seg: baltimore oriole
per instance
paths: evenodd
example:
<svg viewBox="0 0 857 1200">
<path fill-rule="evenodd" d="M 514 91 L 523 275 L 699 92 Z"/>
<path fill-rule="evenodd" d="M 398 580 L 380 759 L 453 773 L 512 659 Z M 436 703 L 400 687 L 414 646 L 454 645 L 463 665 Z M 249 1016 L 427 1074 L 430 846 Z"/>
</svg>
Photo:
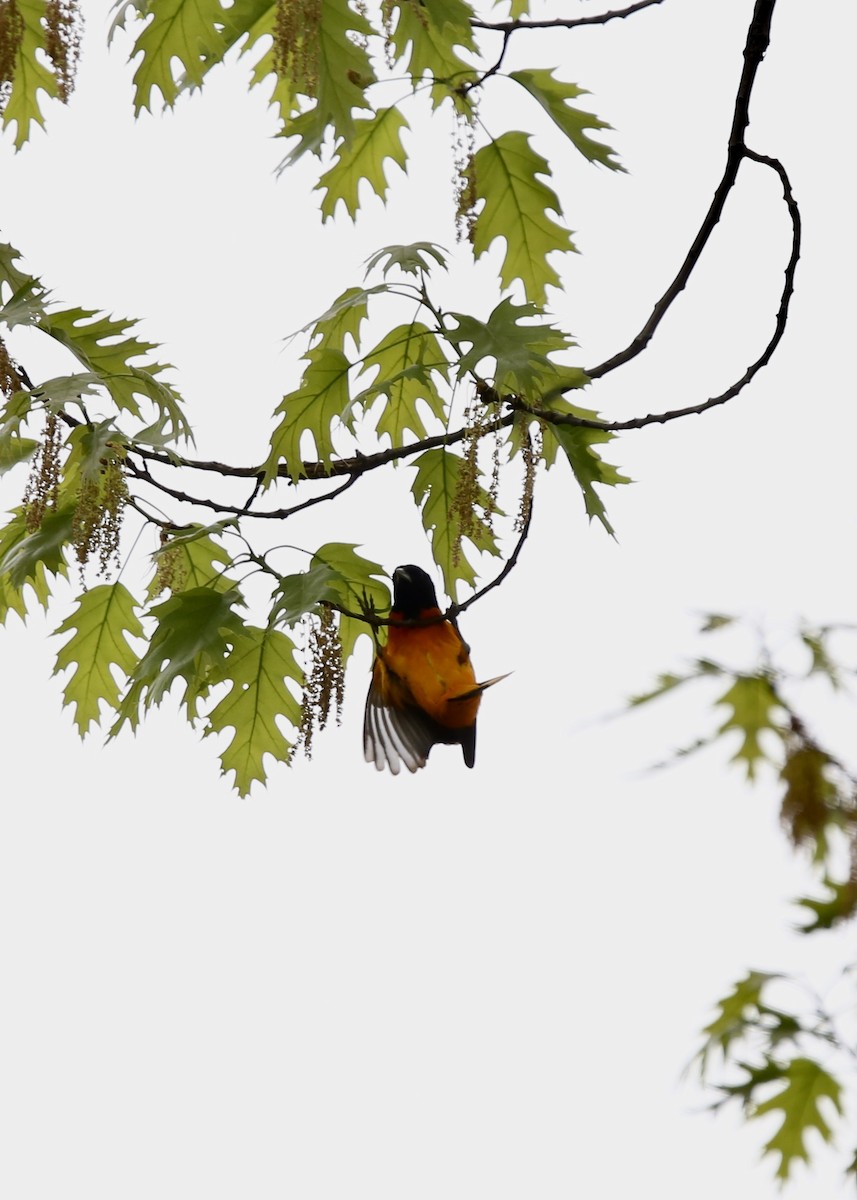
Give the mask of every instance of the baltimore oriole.
<svg viewBox="0 0 857 1200">
<path fill-rule="evenodd" d="M 416 565 L 399 566 L 393 573 L 394 595 L 386 644 L 378 647 L 366 703 L 364 723 L 364 756 L 381 771 L 385 766 L 398 775 L 402 762 L 411 773 L 424 766 L 432 747 L 438 743 L 461 745 L 466 766 L 473 767 L 475 761 L 476 719 L 482 692 L 506 675 L 477 684 L 468 649 L 455 626 L 448 620 L 434 620 L 441 616 L 434 585 L 426 572 Z"/>
</svg>

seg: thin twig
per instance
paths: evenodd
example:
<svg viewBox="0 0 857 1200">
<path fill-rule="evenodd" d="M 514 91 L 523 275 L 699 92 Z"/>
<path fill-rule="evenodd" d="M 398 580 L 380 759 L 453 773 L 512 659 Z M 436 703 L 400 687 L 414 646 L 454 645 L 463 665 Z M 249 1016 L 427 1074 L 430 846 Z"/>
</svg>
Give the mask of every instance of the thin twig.
<svg viewBox="0 0 857 1200">
<path fill-rule="evenodd" d="M 624 18 L 663 2 L 663 0 L 639 0 L 626 8 L 593 15 L 573 18 L 563 18 L 536 20 L 513 19 L 499 22 L 489 22 L 473 19 L 470 23 L 471 27 L 497 31 L 514 32 L 527 29 L 563 28 L 568 29 L 580 26 L 593 25 L 602 25 L 615 19 Z"/>
<path fill-rule="evenodd" d="M 227 512 L 239 516 L 260 519 L 274 519 L 281 520 L 320 503 L 330 500 L 340 495 L 354 484 L 360 476 L 361 472 L 352 472 L 343 484 L 328 492 L 295 505 L 273 510 L 255 511 L 247 506 L 236 506 L 194 495 L 171 487 L 154 478 L 146 467 L 139 467 L 130 459 L 126 459 L 126 467 L 135 477 L 177 500 L 193 505 L 205 507 L 218 512 Z M 255 490 L 247 504 L 251 503 L 256 494 Z"/>
</svg>

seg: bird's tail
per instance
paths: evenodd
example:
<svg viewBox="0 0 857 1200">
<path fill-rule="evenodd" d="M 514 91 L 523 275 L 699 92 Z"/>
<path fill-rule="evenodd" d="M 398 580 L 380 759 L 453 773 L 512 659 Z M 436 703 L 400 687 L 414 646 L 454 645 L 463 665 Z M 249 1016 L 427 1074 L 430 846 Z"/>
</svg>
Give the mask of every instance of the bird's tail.
<svg viewBox="0 0 857 1200">
<path fill-rule="evenodd" d="M 449 698 L 450 702 L 466 701 L 471 699 L 480 694 L 492 686 L 508 677 L 512 673 L 509 672 L 480 683 L 469 689 L 465 692 Z"/>
</svg>

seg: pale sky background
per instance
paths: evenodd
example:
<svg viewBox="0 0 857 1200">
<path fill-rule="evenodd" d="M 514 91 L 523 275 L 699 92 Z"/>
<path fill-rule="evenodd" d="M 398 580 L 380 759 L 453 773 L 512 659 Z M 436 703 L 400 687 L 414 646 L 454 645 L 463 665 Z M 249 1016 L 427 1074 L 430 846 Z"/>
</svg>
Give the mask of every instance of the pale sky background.
<svg viewBox="0 0 857 1200">
<path fill-rule="evenodd" d="M 855 259 L 849 146 L 855 16 L 851 3 L 781 1 L 751 110 L 750 145 L 785 160 L 804 216 L 805 243 L 789 332 L 772 365 L 725 410 L 621 438 L 607 452 L 637 482 L 605 497 L 618 541 L 587 525 L 579 492 L 561 464 L 541 483 L 532 535 L 515 573 L 462 621 L 481 677 L 515 671 L 482 705 L 476 770 L 442 747 L 415 778 L 380 776 L 362 762 L 359 731 L 370 656 L 366 643 L 350 672 L 343 725 L 318 738 L 313 762 L 273 768 L 269 786 L 240 801 L 220 775 L 212 741 L 202 742 L 167 702 L 132 739 L 78 741 L 50 673 L 67 604 L 0 632 L 4 777 L 0 807 L 0 1130 L 0 1194 L 13 1200 L 138 1198 L 456 1200 L 775 1197 L 774 1160 L 758 1156 L 774 1125 L 698 1115 L 705 1097 L 679 1078 L 715 1001 L 749 967 L 803 972 L 837 1004 L 836 970 L 853 955 L 853 931 L 800 940 L 788 900 L 812 887 L 808 868 L 783 845 L 772 779 L 751 792 L 721 746 L 665 773 L 643 769 L 712 726 L 711 693 L 690 694 L 620 721 L 597 721 L 686 655 L 720 648 L 694 638 L 700 611 L 738 611 L 764 623 L 774 647 L 787 640 L 798 612 L 816 621 L 854 619 L 855 416 L 850 353 Z M 422 128 L 411 184 L 394 187 L 388 208 L 368 197 L 362 222 L 321 228 L 310 162 L 277 181 L 273 170 L 285 152 L 259 92 L 247 98 L 243 64 L 215 72 L 204 94 L 133 123 L 127 39 L 104 50 L 108 4 L 86 2 L 87 36 L 76 93 L 18 156 L 3 136 L 2 232 L 63 301 L 146 318 L 145 333 L 163 345 L 197 427 L 199 456 L 253 462 L 264 457 L 272 407 L 299 378 L 295 355 L 281 341 L 361 276 L 363 259 L 380 244 L 426 239 L 453 246 L 447 131 L 439 119 Z M 589 90 L 630 175 L 555 163 L 580 256 L 563 260 L 568 289 L 557 305 L 590 365 L 628 342 L 675 271 L 720 175 L 751 0 L 674 0 L 631 21 L 522 44 L 510 67 L 537 56 Z M 788 226 L 775 177 L 748 163 L 707 256 L 648 353 L 588 392 L 589 404 L 616 418 L 701 401 L 736 378 L 769 336 L 788 252 Z M 346 508 L 320 512 L 299 531 L 308 542 L 353 541 L 388 567 L 429 558 L 403 472 L 357 485 Z M 789 1186 L 789 1200 L 850 1195 L 840 1172 L 853 1138 Z M 492 272 L 461 257 L 443 298 L 490 312 Z M 846 757 L 853 748 L 853 710 L 842 719 L 814 688 L 813 713 Z M 14 344 L 33 376 L 54 374 L 54 360 L 32 341 Z M 25 474 L 6 476 L 0 501 L 18 503 Z M 742 663 L 752 644 L 738 637 L 722 646 Z M 513 96 L 499 83 L 489 114 Z M 520 124 L 544 131 L 535 109 Z"/>
</svg>

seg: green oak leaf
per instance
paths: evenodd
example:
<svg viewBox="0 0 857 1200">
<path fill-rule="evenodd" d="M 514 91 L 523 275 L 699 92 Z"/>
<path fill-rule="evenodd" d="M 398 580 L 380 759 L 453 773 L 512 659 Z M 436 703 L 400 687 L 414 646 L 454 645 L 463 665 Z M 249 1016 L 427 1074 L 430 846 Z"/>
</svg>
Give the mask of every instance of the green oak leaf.
<svg viewBox="0 0 857 1200">
<path fill-rule="evenodd" d="M 35 389 L 54 411 L 66 403 L 91 393 L 97 385 L 107 390 L 117 407 L 137 417 L 141 415 L 139 399 L 149 400 L 159 414 L 151 427 L 136 436 L 144 440 L 147 432 L 158 432 L 166 439 L 191 438 L 191 430 L 183 413 L 180 394 L 158 377 L 170 366 L 152 361 L 151 354 L 158 347 L 135 336 L 137 321 L 110 317 L 97 311 L 78 308 L 60 309 L 49 306 L 49 295 L 35 277 L 26 275 L 14 265 L 20 255 L 7 243 L 0 247 L 0 281 L 12 290 L 0 317 L 10 327 L 20 324 L 35 326 L 69 351 L 85 369 L 77 375 L 61 376 L 47 381 Z"/>
<path fill-rule="evenodd" d="M 23 257 L 22 253 L 9 243 L 0 242 L 0 284 L 6 285 L 11 296 L 24 291 L 35 285 L 44 292 L 39 280 L 15 265 Z"/>
<path fill-rule="evenodd" d="M 19 326 L 37 325 L 46 314 L 46 306 L 51 296 L 42 286 L 38 279 L 33 279 L 11 294 L 0 310 L 0 320 L 10 329 Z"/>
<path fill-rule="evenodd" d="M 99 721 L 102 701 L 115 710 L 119 706 L 120 688 L 112 669 L 118 667 L 126 676 L 130 676 L 137 662 L 137 656 L 127 641 L 128 637 L 143 637 L 143 627 L 134 610 L 137 602 L 124 585 L 117 583 L 96 586 L 78 597 L 76 610 L 55 630 L 56 636 L 71 632 L 72 636 L 58 652 L 54 673 L 75 667 L 64 688 L 64 703 L 75 706 L 74 720 L 81 737 L 85 736 L 91 724 Z"/>
<path fill-rule="evenodd" d="M 366 604 L 370 610 L 383 613 L 390 609 L 390 593 L 388 585 L 383 580 L 385 573 L 381 565 L 356 554 L 356 545 L 345 543 L 326 543 L 315 552 L 309 570 L 314 571 L 323 566 L 330 572 L 327 584 L 330 593 L 328 597 L 353 612 L 361 612 Z M 372 626 L 358 619 L 340 613 L 339 626 L 343 663 L 347 662 L 361 636 L 373 636 Z"/>
<path fill-rule="evenodd" d="M 66 576 L 68 571 L 60 549 L 71 533 L 72 509 L 62 510 L 59 522 L 53 527 L 49 524 L 47 542 L 32 544 L 29 539 L 34 535 L 27 530 L 25 511 L 20 507 L 10 513 L 11 518 L 0 531 L 0 623 L 4 623 L 9 612 L 14 612 L 24 620 L 27 614 L 25 588 L 30 587 L 37 601 L 46 610 L 52 586 L 49 575 Z M 14 580 L 10 572 L 10 565 L 16 568 Z M 52 521 L 49 515 L 42 524 Z"/>
<path fill-rule="evenodd" d="M 295 645 L 287 635 L 277 629 L 243 626 L 229 653 L 218 664 L 211 677 L 212 684 L 229 682 L 229 690 L 208 715 L 206 734 L 232 729 L 232 738 L 220 757 L 223 773 L 234 772 L 235 786 L 241 796 L 247 795 L 254 781 L 264 781 L 266 777 L 264 758 L 269 755 L 281 763 L 290 761 L 293 746 L 283 734 L 278 724 L 278 718 L 284 718 L 294 727 L 300 727 L 301 705 L 287 685 L 288 678 L 300 686 L 303 682 L 303 672 L 295 657 Z"/>
<path fill-rule="evenodd" d="M 101 382 L 98 376 L 89 372 L 79 372 L 73 374 L 54 377 L 39 382 L 34 389 L 26 394 L 33 401 L 38 400 L 49 411 L 58 413 L 69 405 L 79 404 L 80 401 L 99 394 L 97 389 Z"/>
<path fill-rule="evenodd" d="M 781 804 L 781 818 L 795 846 L 808 845 L 816 848 L 816 858 L 822 858 L 826 852 L 828 827 L 836 820 L 839 796 L 836 785 L 826 774 L 834 762 L 827 753 L 811 743 L 800 742 L 789 746 L 779 777 L 787 785 Z"/>
<path fill-rule="evenodd" d="M 305 74 L 297 89 L 315 100 L 314 108 L 295 116 L 286 116 L 283 136 L 298 136 L 299 142 L 287 155 L 283 166 L 291 165 L 308 151 L 318 154 L 327 129 L 349 144 L 356 133 L 353 110 L 370 107 L 363 93 L 376 79 L 371 63 L 362 42 L 374 32 L 366 18 L 352 8 L 347 0 L 321 0 L 319 22 L 317 28 L 317 55 L 314 59 L 315 70 L 311 75 Z M 293 104 L 291 112 L 297 111 Z"/>
<path fill-rule="evenodd" d="M 147 649 L 131 673 L 129 687 L 120 705 L 118 718 L 110 730 L 109 739 L 115 737 L 126 722 L 134 729 L 139 723 L 141 705 L 146 709 L 159 704 L 177 680 L 184 682 L 183 702 L 191 721 L 197 716 L 196 708 L 199 698 L 208 692 L 217 669 L 240 633 L 243 625 L 233 608 L 244 602 L 236 588 L 225 592 L 198 586 L 176 594 L 152 608 L 148 614 L 156 619 L 157 624 Z"/>
<path fill-rule="evenodd" d="M 749 1063 L 742 1061 L 736 1064 L 745 1075 L 739 1082 L 716 1085 L 722 1097 L 711 1106 L 714 1111 L 729 1100 L 738 1100 L 746 1114 L 752 1114 L 757 1088 L 782 1080 L 784 1076 L 784 1067 L 765 1053 L 762 1064 Z M 792 1030 L 793 1034 L 800 1031 L 800 1026 L 795 1023 L 796 1028 Z"/>
<path fill-rule="evenodd" d="M 738 731 L 741 736 L 741 744 L 732 759 L 733 763 L 744 760 L 748 779 L 754 779 L 757 763 L 769 757 L 761 744 L 760 736 L 766 729 L 782 740 L 783 726 L 775 719 L 774 714 L 782 711 L 783 706 L 770 681 L 763 675 L 738 675 L 727 692 L 715 702 L 730 708 L 732 712 L 717 732 L 722 735 L 732 730 Z"/>
<path fill-rule="evenodd" d="M 433 376 L 439 374 L 444 377 L 449 366 L 434 332 L 420 322 L 415 321 L 390 330 L 364 358 L 364 370 L 378 369 L 372 384 L 355 397 L 355 402 L 381 409 L 376 433 L 389 436 L 393 446 L 402 445 L 406 430 L 410 430 L 419 439 L 426 437 L 428 432 L 417 405 L 422 400 L 434 418 L 441 420 L 445 413 L 445 404 L 435 385 Z"/>
<path fill-rule="evenodd" d="M 826 875 L 822 884 L 828 891 L 828 898 L 820 899 L 809 897 L 800 898 L 795 902 L 807 911 L 806 915 L 812 914 L 809 923 L 797 927 L 800 932 L 805 934 L 831 929 L 838 924 L 853 917 L 857 911 L 857 882 L 850 879 L 839 882 Z"/>
<path fill-rule="evenodd" d="M 551 175 L 548 163 L 530 147 L 528 135 L 519 131 L 507 132 L 478 150 L 474 158 L 474 173 L 477 198 L 485 203 L 476 217 L 473 228 L 473 247 L 477 258 L 487 252 L 496 238 L 504 238 L 506 249 L 500 272 L 502 286 L 507 289 L 516 278 L 520 280 L 528 299 L 542 305 L 546 298 L 546 285 L 560 287 L 559 275 L 546 259 L 554 251 L 575 251 L 569 231 L 546 214 L 549 209 L 561 216 L 561 206 L 555 192 L 538 177 Z"/>
<path fill-rule="evenodd" d="M 595 447 L 611 441 L 615 435 L 608 431 L 580 426 L 543 422 L 543 447 L 545 460 L 550 466 L 557 447 L 563 451 L 583 494 L 585 509 L 590 519 L 597 518 L 609 535 L 614 536 L 614 531 L 607 517 L 605 505 L 595 490 L 595 485 L 614 486 L 630 483 L 630 479 L 600 457 Z M 549 406 L 551 410 L 566 413 L 589 420 L 597 419 L 597 413 L 574 405 L 562 399 L 554 399 Z"/>
<path fill-rule="evenodd" d="M 63 481 L 66 488 L 77 487 L 79 476 L 90 479 L 100 476 L 105 460 L 111 458 L 123 458 L 125 453 L 125 439 L 111 417 L 97 423 L 76 425 L 71 431 L 66 440 L 69 447 L 69 454 L 63 469 Z"/>
<path fill-rule="evenodd" d="M 459 377 L 468 371 L 476 373 L 486 358 L 494 361 L 494 370 L 488 372 L 496 392 L 511 393 L 534 400 L 541 394 L 547 380 L 553 381 L 560 368 L 548 356 L 573 344 L 568 336 L 545 322 L 534 323 L 533 319 L 541 315 L 541 310 L 531 303 L 516 305 L 507 296 L 495 307 L 485 323 L 467 314 L 452 312 L 448 314 L 458 325 L 453 334 L 448 335 L 457 343 L 468 343 L 471 348 L 460 356 Z"/>
<path fill-rule="evenodd" d="M 470 22 L 474 16 L 473 8 L 463 0 L 436 0 L 424 5 L 405 0 L 395 0 L 391 7 L 397 14 L 390 41 L 397 60 L 404 60 L 404 66 L 416 84 L 426 76 L 436 81 L 446 81 L 443 85 L 436 83 L 430 90 L 435 107 L 450 95 L 450 84 L 457 86 L 473 75 L 473 69 L 456 53 L 455 46 L 472 51 L 475 47 L 475 40 Z"/>
<path fill-rule="evenodd" d="M 305 433 L 311 434 L 317 455 L 322 462 L 329 463 L 334 452 L 332 433 L 334 425 L 338 424 L 352 431 L 354 418 L 348 376 L 352 365 L 342 352 L 322 344 L 309 350 L 307 356 L 309 362 L 298 390 L 286 396 L 276 410 L 277 414 L 283 414 L 282 419 L 272 435 L 270 453 L 264 467 L 267 482 L 276 476 L 279 463 L 283 460 L 292 479 L 297 480 L 304 473 L 300 442 Z"/>
<path fill-rule="evenodd" d="M 335 576 L 335 571 L 325 563 L 318 561 L 307 570 L 282 577 L 276 591 L 269 619 L 270 626 L 284 624 L 292 627 L 305 615 L 316 611 L 321 602 L 338 599 L 339 592 L 331 587 L 331 581 Z"/>
<path fill-rule="evenodd" d="M 14 434 L 4 435 L 0 428 L 0 477 L 19 463 L 27 461 L 32 457 L 40 444 L 34 439 L 18 436 Z"/>
<path fill-rule="evenodd" d="M 395 267 L 404 273 L 416 276 L 423 275 L 429 276 L 433 267 L 429 260 L 433 259 L 434 263 L 445 269 L 447 264 L 446 252 L 438 245 L 428 242 L 418 242 L 410 244 L 386 246 L 378 250 L 366 262 L 366 275 L 383 265 L 382 274 L 385 280 L 389 271 Z"/>
<path fill-rule="evenodd" d="M 159 548 L 151 555 L 156 564 L 168 553 L 174 558 L 170 590 L 174 593 L 199 588 L 205 588 L 220 592 L 230 592 L 237 588 L 237 583 L 227 572 L 232 563 L 232 557 L 215 537 L 234 524 L 234 520 L 226 519 L 206 526 L 192 525 L 169 533 Z M 156 575 L 149 586 L 147 598 L 151 599 L 159 593 L 164 582 Z"/>
<path fill-rule="evenodd" d="M 417 472 L 411 489 L 417 504 L 421 507 L 423 524 L 431 539 L 433 558 L 443 573 L 445 589 L 452 600 L 457 600 L 459 581 L 472 586 L 476 579 L 476 572 L 461 543 L 461 518 L 455 504 L 465 460 L 444 447 L 424 451 L 412 464 Z M 487 518 L 487 513 L 500 511 L 492 506 L 491 498 L 485 489 L 477 486 L 472 505 L 472 525 L 465 535 L 478 551 L 500 555 L 496 539 Z"/>
<path fill-rule="evenodd" d="M 8 293 L 0 309 L 0 320 L 10 329 L 22 325 L 36 325 L 46 314 L 46 307 L 50 300 L 50 294 L 39 278 L 21 271 L 15 264 L 23 256 L 12 246 L 6 242 L 0 246 L 0 284 Z"/>
<path fill-rule="evenodd" d="M 0 409 L 0 443 L 11 438 L 20 436 L 21 427 L 28 419 L 32 410 L 34 398 L 33 394 L 27 390 L 19 389 L 11 394 Z"/>
<path fill-rule="evenodd" d="M 118 27 L 125 27 L 129 12 L 134 11 L 147 21 L 135 41 L 130 58 L 139 60 L 134 77 L 135 96 L 134 103 L 136 115 L 143 110 L 152 111 L 152 91 L 158 89 L 165 107 L 172 107 L 179 93 L 187 87 L 200 86 L 207 71 L 222 58 L 225 48 L 221 32 L 224 9 L 219 0 L 133 0 L 129 3 L 120 3 L 111 30 L 111 38 Z M 183 70 L 184 79 L 176 75 L 174 65 L 177 61 Z"/>
<path fill-rule="evenodd" d="M 271 0 L 236 0 L 227 7 L 218 4 L 207 9 L 194 32 L 203 34 L 195 47 L 191 41 L 187 48 L 188 65 L 183 72 L 171 72 L 155 40 L 150 51 L 152 83 L 164 94 L 157 80 L 157 73 L 167 71 L 166 87 L 175 89 L 177 95 L 201 86 L 210 70 L 222 62 L 230 51 L 237 47 L 239 56 L 251 58 L 250 86 L 268 83 L 269 104 L 278 111 L 282 119 L 298 110 L 297 93 L 310 94 L 314 87 L 306 70 L 301 71 L 299 62 L 290 61 L 288 73 L 278 74 L 274 38 L 278 6 Z M 111 41 L 117 29 L 125 26 L 127 11 L 138 10 L 142 15 L 155 6 L 152 0 L 142 6 L 134 0 L 116 5 L 120 11 L 113 21 L 110 33 Z M 187 14 L 193 22 L 192 0 L 185 0 Z M 145 87 L 137 90 L 137 101 L 140 108 Z M 176 61 L 184 62 L 180 53 Z M 183 40 L 180 32 L 175 41 Z"/>
<path fill-rule="evenodd" d="M 714 632 L 730 626 L 736 621 L 735 617 L 727 614 L 713 613 L 705 613 L 700 628 L 700 632 L 705 633 Z"/>
<path fill-rule="evenodd" d="M 705 1040 L 699 1054 L 701 1074 L 705 1075 L 710 1054 L 718 1049 L 724 1057 L 728 1054 L 733 1042 L 742 1037 L 749 1027 L 755 1023 L 762 1006 L 762 993 L 768 982 L 779 977 L 775 974 L 750 970 L 745 977 L 737 981 L 732 990 L 717 1003 L 718 1014 L 703 1030 Z"/>
<path fill-rule="evenodd" d="M 141 341 L 133 334 L 137 321 L 113 318 L 97 311 L 74 308 L 65 310 L 50 310 L 38 324 L 42 330 L 68 349 L 85 368 L 88 384 L 94 378 L 107 390 L 117 407 L 136 416 L 142 415 L 137 398 L 145 398 L 156 407 L 159 416 L 152 428 L 162 430 L 167 437 L 192 439 L 192 433 L 181 408 L 181 398 L 175 389 L 163 383 L 157 376 L 171 367 L 149 360 L 150 352 L 158 348 L 155 344 Z M 134 360 L 143 358 L 144 364 L 139 366 Z"/>
<path fill-rule="evenodd" d="M 388 186 L 385 170 L 385 160 L 390 159 L 404 171 L 407 157 L 401 141 L 402 130 L 410 127 L 396 107 L 381 108 L 370 118 L 355 119 L 353 136 L 342 140 L 336 150 L 337 160 L 321 177 L 316 188 L 325 192 L 321 207 L 323 221 L 332 218 L 337 204 L 342 201 L 350 217 L 355 219 L 359 204 L 358 186 L 361 180 L 366 180 L 381 200 L 385 200 Z"/>
<path fill-rule="evenodd" d="M 65 574 L 66 568 L 63 556 L 63 548 L 71 541 L 74 510 L 70 505 L 46 514 L 38 530 L 28 534 L 22 518 L 14 526 L 15 532 L 24 531 L 24 535 L 10 544 L 0 558 L 0 576 L 7 574 L 13 588 L 20 589 L 37 578 L 39 565 L 52 575 Z"/>
<path fill-rule="evenodd" d="M 808 674 L 821 674 L 827 679 L 833 689 L 838 692 L 843 686 L 842 675 L 840 666 L 831 655 L 828 646 L 828 638 L 833 631 L 830 627 L 824 626 L 817 628 L 802 626 L 799 637 L 811 656 L 811 663 Z"/>
<path fill-rule="evenodd" d="M 322 315 L 310 322 L 289 337 L 292 338 L 304 333 L 309 333 L 310 342 L 314 344 L 322 343 L 330 349 L 344 352 L 346 338 L 350 337 L 355 345 L 359 344 L 361 327 L 368 314 L 368 304 L 370 296 L 390 292 L 385 283 L 368 288 L 349 287 L 345 290 Z"/>
<path fill-rule="evenodd" d="M 2 112 L 2 128 L 16 123 L 15 148 L 20 149 L 29 137 L 31 125 L 45 126 L 45 119 L 40 106 L 40 93 L 51 99 L 58 97 L 60 92 L 52 61 L 47 53 L 46 37 L 47 31 L 43 21 L 45 10 L 44 0 L 16 0 L 14 8 L 21 22 L 21 39 L 15 58 L 15 64 L 7 99 Z M 12 18 L 9 12 L 7 20 Z"/>
<path fill-rule="evenodd" d="M 751 1110 L 750 1115 L 754 1119 L 772 1112 L 781 1114 L 782 1120 L 779 1128 L 765 1144 L 764 1153 L 779 1154 L 780 1159 L 776 1174 L 783 1182 L 788 1179 L 792 1166 L 797 1161 L 809 1161 L 809 1152 L 804 1141 L 806 1133 L 814 1128 L 825 1142 L 831 1141 L 832 1129 L 820 1107 L 820 1100 L 827 1100 L 838 1115 L 842 1115 L 841 1084 L 816 1061 L 803 1057 L 796 1057 L 783 1069 L 784 1086 L 780 1091 Z"/>
<path fill-rule="evenodd" d="M 628 702 L 630 706 L 635 707 L 647 703 L 664 695 L 687 682 L 703 677 L 720 676 L 728 672 L 721 665 L 708 659 L 699 659 L 694 662 L 689 670 L 682 674 L 666 673 L 659 675 L 653 687 L 646 691 L 630 697 Z"/>
<path fill-rule="evenodd" d="M 552 71 L 544 69 L 511 71 L 509 77 L 524 87 L 543 108 L 581 154 L 590 161 L 599 163 L 613 170 L 624 170 L 610 147 L 587 136 L 584 130 L 608 130 L 613 128 L 593 114 L 577 108 L 569 102 L 589 93 L 574 84 L 555 79 Z"/>
</svg>

